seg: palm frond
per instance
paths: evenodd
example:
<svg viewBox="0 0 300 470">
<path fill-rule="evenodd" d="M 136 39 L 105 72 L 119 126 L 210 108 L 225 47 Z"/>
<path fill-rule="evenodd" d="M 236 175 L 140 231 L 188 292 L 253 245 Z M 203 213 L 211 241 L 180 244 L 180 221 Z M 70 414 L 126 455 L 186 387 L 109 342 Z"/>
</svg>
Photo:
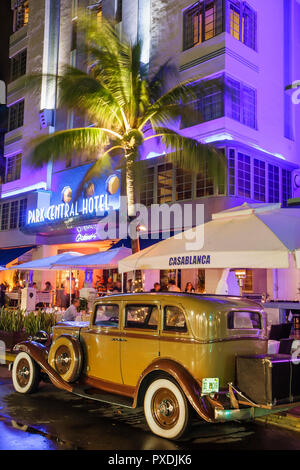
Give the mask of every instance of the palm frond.
<svg viewBox="0 0 300 470">
<path fill-rule="evenodd" d="M 51 160 L 65 160 L 66 156 L 74 153 L 74 151 L 82 151 L 95 152 L 109 143 L 108 133 L 98 128 L 77 128 L 79 129 L 74 129 L 59 131 L 49 136 L 36 139 L 31 142 L 32 150 L 30 153 L 31 162 L 34 166 L 39 167 Z"/>
</svg>

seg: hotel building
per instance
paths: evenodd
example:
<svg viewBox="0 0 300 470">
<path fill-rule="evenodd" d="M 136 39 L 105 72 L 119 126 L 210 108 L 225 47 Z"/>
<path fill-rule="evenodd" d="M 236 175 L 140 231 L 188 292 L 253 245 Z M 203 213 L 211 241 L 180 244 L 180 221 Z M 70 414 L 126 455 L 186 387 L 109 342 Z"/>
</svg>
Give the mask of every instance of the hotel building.
<svg viewBox="0 0 300 470">
<path fill-rule="evenodd" d="M 78 52 L 77 15 L 79 6 L 89 8 L 92 14 L 116 18 L 121 31 L 132 40 L 141 39 L 143 44 L 142 58 L 151 71 L 170 58 L 177 66 L 180 80 L 192 80 L 200 85 L 194 103 L 195 115 L 180 124 L 181 132 L 222 149 L 226 156 L 228 164 L 227 185 L 216 184 L 209 176 L 205 167 L 197 174 L 186 172 L 165 161 L 164 152 L 160 147 L 143 148 L 147 176 L 141 185 L 140 202 L 148 206 L 153 203 L 204 203 L 206 220 L 210 220 L 211 214 L 245 203 L 281 203 L 284 208 L 290 198 L 300 197 L 299 171 L 300 159 L 300 105 L 293 104 L 292 95 L 284 89 L 300 77 L 300 27 L 300 2 L 296 0 L 199 0 L 104 0 L 96 2 L 84 0 L 12 0 L 14 31 L 10 39 L 11 78 L 8 87 L 9 125 L 5 140 L 5 173 L 0 204 L 0 245 L 3 250 L 3 258 L 15 264 L 31 258 L 39 258 L 70 250 L 85 253 L 108 249 L 114 242 L 96 240 L 94 225 L 102 214 L 91 210 L 89 218 L 64 217 L 63 224 L 53 219 L 46 221 L 28 220 L 32 210 L 59 205 L 62 191 L 78 181 L 90 163 L 87 156 L 72 158 L 67 155 L 64 163 L 49 164 L 37 171 L 28 164 L 28 143 L 35 137 L 64 129 L 87 124 L 73 113 L 57 109 L 57 92 L 55 82 L 46 79 L 33 91 L 24 88 L 22 77 L 33 72 L 60 73 L 65 63 L 80 66 L 80 56 Z M 201 270 L 195 269 L 181 272 L 181 287 L 189 280 L 209 292 L 214 292 L 223 270 Z M 247 294 L 267 292 L 273 296 L 273 279 L 266 270 L 248 270 L 244 289 Z M 34 273 L 34 277 L 40 287 L 49 277 L 53 285 L 61 283 L 63 274 Z M 152 287 L 153 282 L 176 273 L 149 272 L 145 273 L 145 289 Z M 104 194 L 107 181 L 99 178 L 99 194 Z M 291 299 L 295 294 L 288 290 L 281 294 Z M 117 207 L 115 198 L 111 207 Z"/>
</svg>

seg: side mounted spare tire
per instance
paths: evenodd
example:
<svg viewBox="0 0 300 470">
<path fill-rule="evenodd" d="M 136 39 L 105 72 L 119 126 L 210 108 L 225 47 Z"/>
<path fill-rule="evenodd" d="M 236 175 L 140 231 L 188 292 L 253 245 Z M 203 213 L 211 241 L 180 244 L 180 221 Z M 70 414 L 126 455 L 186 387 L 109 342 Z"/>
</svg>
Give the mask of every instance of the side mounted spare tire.
<svg viewBox="0 0 300 470">
<path fill-rule="evenodd" d="M 81 346 L 79 340 L 69 335 L 61 335 L 52 344 L 50 349 L 48 358 L 48 362 L 53 369 L 67 382 L 75 382 L 78 378 L 81 372 L 83 360 L 83 355 Z"/>
</svg>

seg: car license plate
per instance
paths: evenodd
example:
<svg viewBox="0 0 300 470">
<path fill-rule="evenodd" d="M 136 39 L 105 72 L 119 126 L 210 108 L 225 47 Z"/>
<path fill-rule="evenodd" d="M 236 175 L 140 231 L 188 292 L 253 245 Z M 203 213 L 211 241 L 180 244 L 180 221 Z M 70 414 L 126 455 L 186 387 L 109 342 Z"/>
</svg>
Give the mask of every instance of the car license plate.
<svg viewBox="0 0 300 470">
<path fill-rule="evenodd" d="M 203 378 L 202 381 L 202 394 L 208 394 L 215 393 L 219 392 L 219 378 Z"/>
</svg>

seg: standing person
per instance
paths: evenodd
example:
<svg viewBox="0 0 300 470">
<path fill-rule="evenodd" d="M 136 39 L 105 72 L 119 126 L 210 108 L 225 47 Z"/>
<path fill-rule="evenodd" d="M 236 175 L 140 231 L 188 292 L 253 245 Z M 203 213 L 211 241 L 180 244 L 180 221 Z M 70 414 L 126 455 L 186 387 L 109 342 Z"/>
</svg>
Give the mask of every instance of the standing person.
<svg viewBox="0 0 300 470">
<path fill-rule="evenodd" d="M 195 291 L 195 290 L 192 283 L 191 282 L 187 282 L 185 290 L 186 293 L 194 293 Z"/>
<path fill-rule="evenodd" d="M 75 321 L 78 311 L 79 310 L 77 310 L 80 304 L 80 300 L 78 299 L 73 299 L 71 304 L 67 309 L 64 314 L 63 319 L 65 321 Z"/>
<path fill-rule="evenodd" d="M 180 288 L 176 285 L 176 283 L 174 279 L 171 279 L 169 282 L 168 287 L 168 291 L 173 292 L 181 292 Z"/>
<path fill-rule="evenodd" d="M 159 282 L 155 282 L 157 283 L 154 283 L 154 285 L 150 292 L 161 292 L 161 286 Z"/>
<path fill-rule="evenodd" d="M 115 284 L 112 291 L 113 293 L 117 293 L 122 292 L 122 285 L 121 281 L 118 280 Z"/>
<path fill-rule="evenodd" d="M 70 304 L 70 277 L 68 276 L 65 281 L 64 286 L 64 292 L 67 306 L 71 305 Z M 71 282 L 71 299 L 74 300 L 75 298 L 75 279 L 72 273 Z"/>
<path fill-rule="evenodd" d="M 0 307 L 1 309 L 4 305 L 5 307 L 5 296 L 6 286 L 2 283 L 0 286 Z"/>
</svg>

